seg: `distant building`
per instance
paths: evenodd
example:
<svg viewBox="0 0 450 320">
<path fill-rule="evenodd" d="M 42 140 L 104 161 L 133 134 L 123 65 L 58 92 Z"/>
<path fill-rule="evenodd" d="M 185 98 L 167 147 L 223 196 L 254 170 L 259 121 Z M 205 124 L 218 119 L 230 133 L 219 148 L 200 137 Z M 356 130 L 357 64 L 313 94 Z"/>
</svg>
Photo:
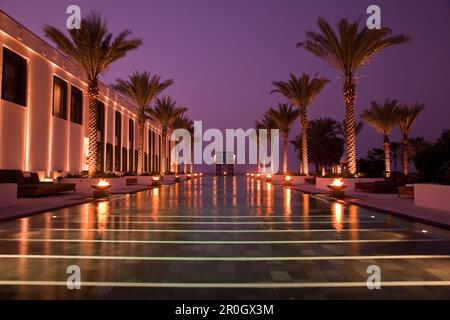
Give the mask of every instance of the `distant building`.
<svg viewBox="0 0 450 320">
<path fill-rule="evenodd" d="M 235 169 L 236 155 L 232 152 L 217 152 L 214 156 L 215 177 L 216 176 L 223 176 L 221 175 L 234 176 L 235 174 Z"/>
</svg>

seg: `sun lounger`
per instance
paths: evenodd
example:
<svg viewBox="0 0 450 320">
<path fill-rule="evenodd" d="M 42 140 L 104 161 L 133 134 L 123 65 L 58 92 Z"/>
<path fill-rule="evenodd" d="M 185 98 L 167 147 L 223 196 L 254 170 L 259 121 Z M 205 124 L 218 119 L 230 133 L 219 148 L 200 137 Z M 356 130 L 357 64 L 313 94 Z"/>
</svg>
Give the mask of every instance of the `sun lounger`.
<svg viewBox="0 0 450 320">
<path fill-rule="evenodd" d="M 38 175 L 35 173 L 31 173 L 30 178 L 25 179 L 20 171 L 18 178 L 18 197 L 34 197 L 46 195 L 53 195 L 58 194 L 63 192 L 68 193 L 69 191 L 76 192 L 76 184 L 72 183 L 58 183 L 44 182 L 40 182 Z"/>
</svg>

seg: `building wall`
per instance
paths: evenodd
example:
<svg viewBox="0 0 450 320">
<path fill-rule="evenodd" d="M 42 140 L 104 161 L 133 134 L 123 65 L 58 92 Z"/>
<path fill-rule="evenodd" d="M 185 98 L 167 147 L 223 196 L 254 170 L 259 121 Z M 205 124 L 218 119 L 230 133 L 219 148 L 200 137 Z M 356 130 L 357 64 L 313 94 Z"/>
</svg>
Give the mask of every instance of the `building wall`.
<svg viewBox="0 0 450 320">
<path fill-rule="evenodd" d="M 81 71 L 72 62 L 39 38 L 4 13 L 0 10 L 0 80 L 3 75 L 3 47 L 9 49 L 27 60 L 27 102 L 25 107 L 0 99 L 0 169 L 21 169 L 25 171 L 33 171 L 44 172 L 47 176 L 56 171 L 76 173 L 86 169 L 88 133 L 88 107 L 87 84 Z M 113 90 L 101 85 L 99 100 L 105 104 L 105 143 L 113 144 L 113 164 L 114 160 L 115 109 L 122 114 L 122 146 L 129 150 L 128 131 L 129 118 L 134 120 L 134 148 L 137 148 L 137 133 L 136 108 Z M 67 82 L 67 120 L 52 115 L 53 101 L 53 79 L 54 75 Z M 83 91 L 83 125 L 70 122 L 70 110 L 71 84 Z M 149 121 L 146 125 L 145 133 L 150 128 L 159 134 L 159 125 Z M 145 152 L 148 152 L 148 144 L 146 139 Z M 106 153 L 103 158 L 106 166 Z"/>
</svg>

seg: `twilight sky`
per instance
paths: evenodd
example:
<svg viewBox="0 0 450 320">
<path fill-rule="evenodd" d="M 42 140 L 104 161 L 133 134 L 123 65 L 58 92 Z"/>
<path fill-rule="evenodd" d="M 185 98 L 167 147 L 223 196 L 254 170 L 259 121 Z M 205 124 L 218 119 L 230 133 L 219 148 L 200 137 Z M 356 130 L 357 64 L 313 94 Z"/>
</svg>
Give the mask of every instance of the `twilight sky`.
<svg viewBox="0 0 450 320">
<path fill-rule="evenodd" d="M 405 0 L 385 1 L 343 0 L 337 1 L 307 0 L 150 0 L 105 1 L 65 0 L 0 0 L 0 8 L 44 39 L 41 29 L 43 22 L 65 29 L 67 5 L 74 4 L 81 6 L 82 14 L 94 10 L 107 17 L 109 29 L 114 33 L 129 28 L 135 36 L 143 39 L 143 46 L 112 66 L 101 80 L 110 84 L 118 77 L 123 78 L 136 69 L 160 73 L 165 78 L 173 78 L 176 84 L 165 92 L 189 108 L 189 116 L 195 120 L 203 120 L 205 128 L 253 128 L 254 120 L 259 119 L 267 108 L 285 100 L 277 94 L 270 95 L 272 80 L 286 80 L 291 71 L 297 74 L 318 72 L 332 80 L 308 111 L 310 119 L 327 116 L 340 120 L 344 117 L 344 106 L 341 93 L 341 81 L 337 72 L 306 51 L 295 47 L 295 43 L 304 40 L 306 30 L 317 30 L 316 23 L 317 17 L 321 16 L 333 23 L 343 17 L 365 21 L 367 16 L 365 12 L 368 5 L 378 4 L 382 11 L 382 24 L 391 27 L 395 33 L 409 33 L 413 39 L 411 43 L 387 49 L 374 59 L 360 74 L 357 90 L 356 113 L 360 113 L 373 100 L 382 102 L 386 98 L 394 98 L 404 102 L 418 101 L 426 104 L 426 109 L 413 128 L 412 136 L 422 135 L 431 140 L 435 139 L 444 128 L 450 128 L 450 0 Z M 381 147 L 381 137 L 367 125 L 358 139 L 358 155 L 363 156 L 370 147 Z M 298 167 L 293 148 L 289 146 L 290 170 Z M 299 131 L 297 122 L 291 133 L 292 139 Z M 398 131 L 392 136 L 392 140 L 399 139 Z"/>
</svg>

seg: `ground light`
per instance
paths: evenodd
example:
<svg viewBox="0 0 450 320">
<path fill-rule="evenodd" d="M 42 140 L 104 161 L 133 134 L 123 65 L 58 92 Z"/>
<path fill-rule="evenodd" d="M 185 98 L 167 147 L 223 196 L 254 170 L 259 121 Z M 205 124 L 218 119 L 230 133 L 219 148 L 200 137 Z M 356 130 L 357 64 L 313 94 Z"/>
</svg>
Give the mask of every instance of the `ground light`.
<svg viewBox="0 0 450 320">
<path fill-rule="evenodd" d="M 193 176 L 194 178 L 198 178 L 198 174 L 196 173 L 194 173 Z"/>
<path fill-rule="evenodd" d="M 159 176 L 156 176 L 152 178 L 152 181 L 151 186 L 156 187 L 162 186 L 161 185 L 160 179 L 161 180 Z"/>
<path fill-rule="evenodd" d="M 267 174 L 265 178 L 265 180 L 269 183 L 273 182 L 272 181 L 272 176 L 269 174 Z"/>
<path fill-rule="evenodd" d="M 191 174 L 187 174 L 186 176 L 186 180 L 191 180 L 192 179 L 192 175 Z"/>
<path fill-rule="evenodd" d="M 175 175 L 174 180 L 176 182 L 180 182 L 181 180 L 180 176 L 179 175 Z"/>
<path fill-rule="evenodd" d="M 256 179 L 259 180 L 261 179 L 261 174 L 258 173 L 256 176 Z"/>
<path fill-rule="evenodd" d="M 283 184 L 285 186 L 292 186 L 293 183 L 292 180 L 291 176 L 288 175 L 284 177 Z"/>
<path fill-rule="evenodd" d="M 344 183 L 342 179 L 343 178 L 337 178 L 333 180 L 331 184 L 327 185 L 327 186 L 330 190 L 330 195 L 335 198 L 341 199 L 345 198 L 345 194 L 344 190 L 347 186 Z"/>
<path fill-rule="evenodd" d="M 111 187 L 111 185 L 108 180 L 100 179 L 98 183 L 95 185 L 90 186 L 94 189 L 93 196 L 93 198 L 96 199 L 106 197 L 108 196 L 109 190 Z"/>
</svg>

